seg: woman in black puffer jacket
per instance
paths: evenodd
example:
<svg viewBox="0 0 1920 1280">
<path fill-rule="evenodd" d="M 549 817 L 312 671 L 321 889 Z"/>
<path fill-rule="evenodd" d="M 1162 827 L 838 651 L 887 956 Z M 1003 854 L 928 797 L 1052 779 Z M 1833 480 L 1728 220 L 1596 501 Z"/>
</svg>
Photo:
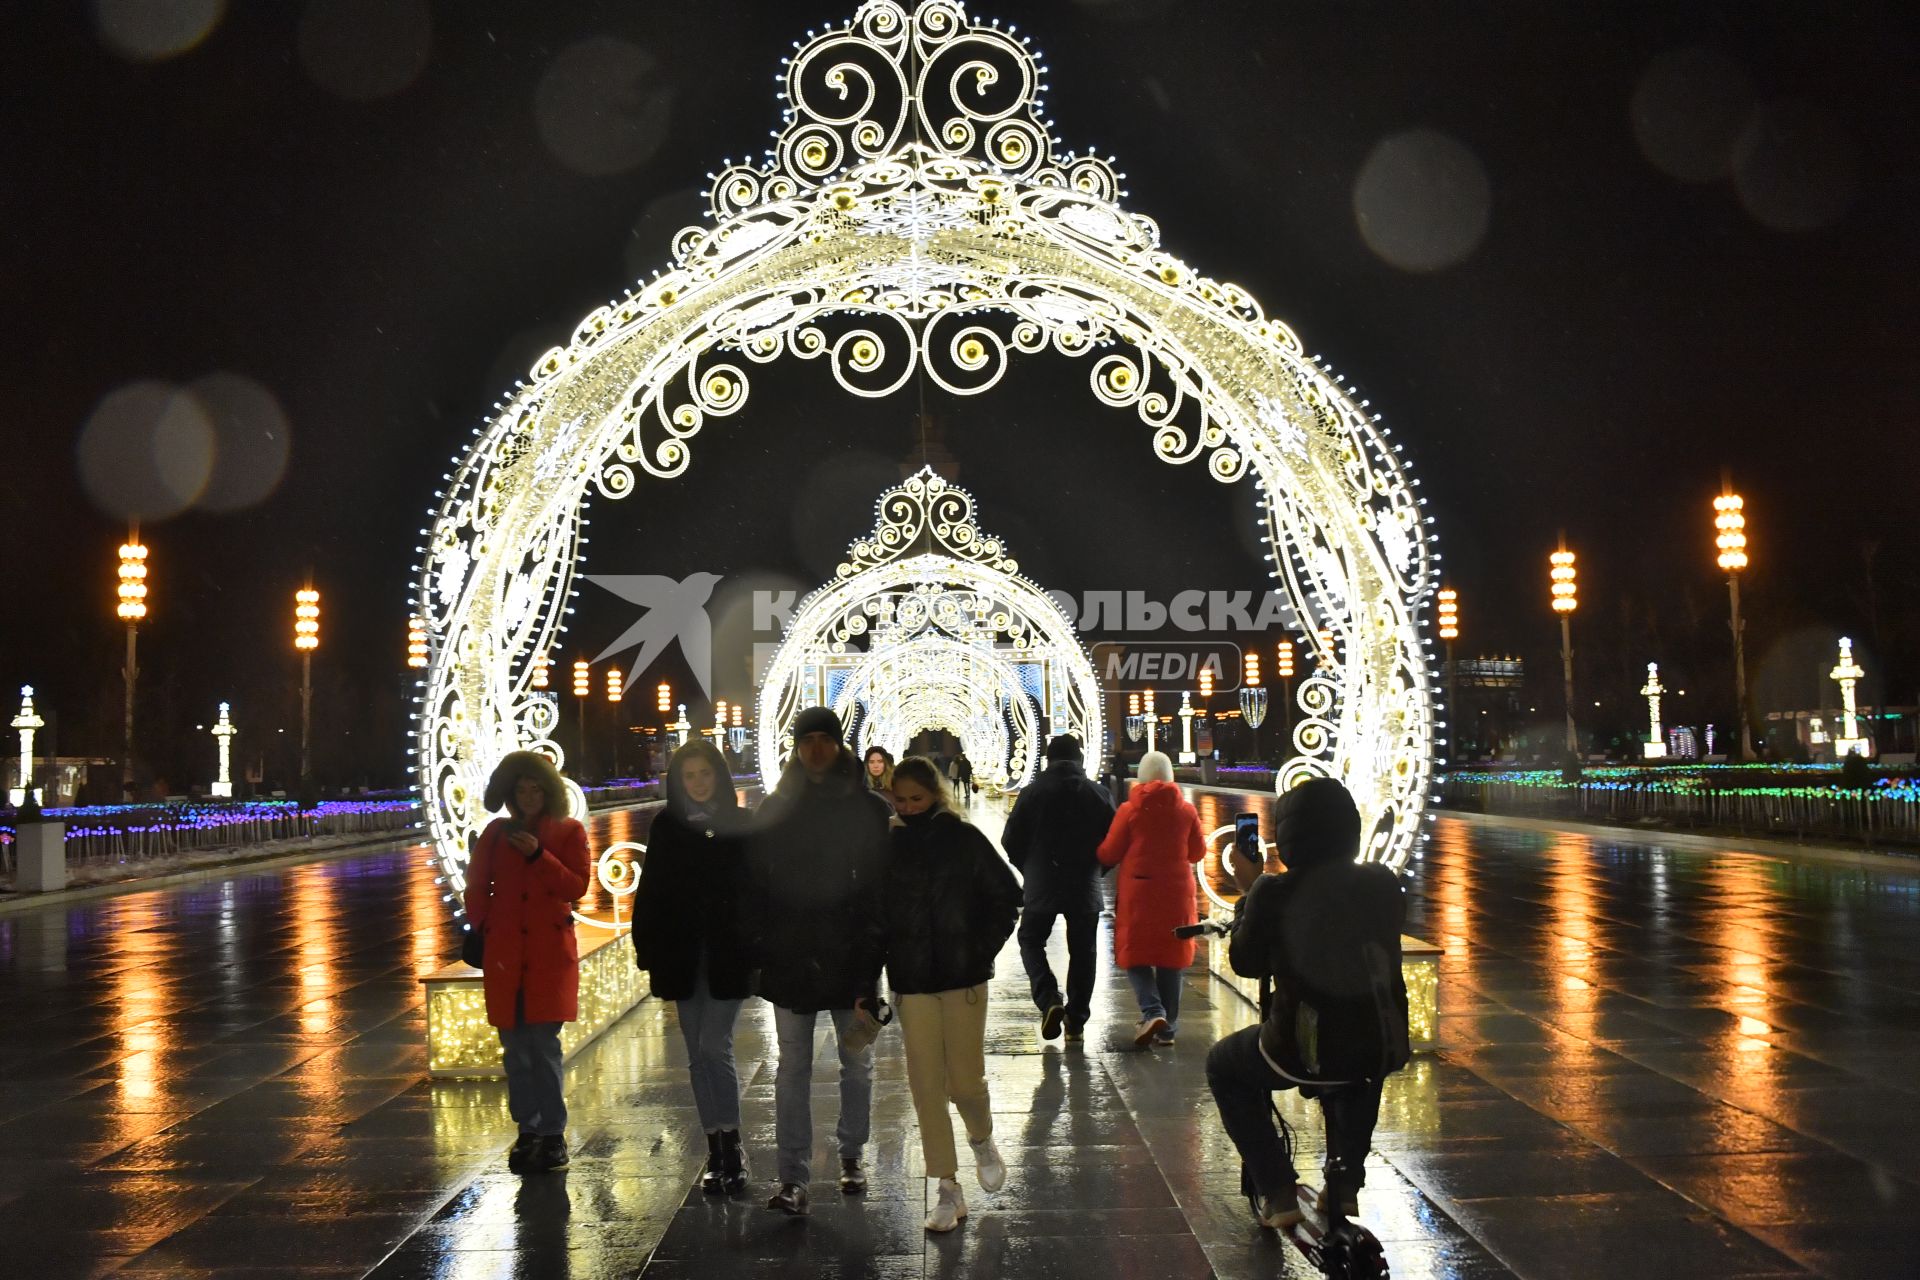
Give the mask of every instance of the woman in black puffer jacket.
<svg viewBox="0 0 1920 1280">
<path fill-rule="evenodd" d="M 925 1222 L 929 1231 L 949 1231 L 968 1212 L 957 1179 L 957 1157 L 948 1105 L 957 1105 L 965 1122 L 982 1190 L 997 1191 L 1004 1182 L 1006 1168 L 992 1140 L 992 1119 L 983 1057 L 988 985 L 996 956 L 1014 931 L 1022 890 L 1009 865 L 987 837 L 956 814 L 936 766 L 922 757 L 909 757 L 895 768 L 893 784 L 900 825 L 894 832 L 884 898 L 887 968 L 902 1028 L 911 1091 L 921 1133 L 928 1177 L 940 1180 L 934 1209 Z"/>
<path fill-rule="evenodd" d="M 744 866 L 745 817 L 724 758 L 711 742 L 696 739 L 674 752 L 667 770 L 666 804 L 650 826 L 644 868 L 635 894 L 633 939 L 638 965 L 648 971 L 652 995 L 673 1002 L 687 1048 L 692 1091 L 710 1151 L 701 1189 L 712 1194 L 740 1195 L 749 1180 L 740 1137 L 740 1088 L 732 1048 L 735 1021 L 749 987 L 748 966 L 739 937 L 738 894 Z"/>
</svg>

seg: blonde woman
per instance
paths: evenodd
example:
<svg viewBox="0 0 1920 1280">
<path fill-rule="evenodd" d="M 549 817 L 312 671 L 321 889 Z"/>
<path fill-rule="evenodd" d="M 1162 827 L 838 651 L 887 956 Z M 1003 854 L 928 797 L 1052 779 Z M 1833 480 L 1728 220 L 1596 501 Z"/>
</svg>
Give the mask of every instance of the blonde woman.
<svg viewBox="0 0 1920 1280">
<path fill-rule="evenodd" d="M 1003 1187 L 1007 1170 L 995 1144 L 983 1053 L 988 991 L 996 957 L 1013 931 L 1021 903 L 1021 886 L 1003 857 L 986 836 L 958 815 L 937 766 L 923 757 L 909 757 L 894 768 L 893 785 L 899 824 L 894 831 L 884 899 L 887 969 L 903 1034 L 910 1089 L 921 1135 L 927 1175 L 937 1181 L 934 1206 L 924 1223 L 928 1232 L 950 1232 L 969 1212 L 960 1185 L 949 1103 L 958 1108 L 965 1123 L 981 1189 L 990 1193 Z"/>
</svg>

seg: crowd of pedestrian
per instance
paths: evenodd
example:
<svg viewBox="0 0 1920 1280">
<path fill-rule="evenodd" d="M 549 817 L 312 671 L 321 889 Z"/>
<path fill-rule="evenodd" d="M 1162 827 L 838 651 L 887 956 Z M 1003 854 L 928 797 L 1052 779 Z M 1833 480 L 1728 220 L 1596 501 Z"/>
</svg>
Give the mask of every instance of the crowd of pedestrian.
<svg viewBox="0 0 1920 1280">
<path fill-rule="evenodd" d="M 876 746 L 856 758 L 833 711 L 814 706 L 797 715 L 788 765 L 756 813 L 746 814 L 726 758 L 709 742 L 693 741 L 672 753 L 633 905 L 632 945 L 655 998 L 675 1004 L 697 1114 L 708 1144 L 702 1191 L 736 1197 L 750 1185 L 732 1037 L 744 1001 L 758 996 L 772 1007 L 777 1043 L 774 1188 L 768 1209 L 807 1216 L 814 1134 L 812 1072 L 822 1013 L 827 1016 L 840 1064 L 835 1134 L 842 1194 L 866 1190 L 875 1040 L 897 1014 L 933 1204 L 925 1228 L 948 1232 L 968 1215 L 950 1111 L 959 1110 L 981 1190 L 1002 1188 L 1007 1168 L 995 1144 L 985 1060 L 988 995 L 996 958 L 1016 929 L 1042 1039 L 1082 1040 L 1092 1010 L 1102 875 L 1115 874 L 1115 957 L 1140 1005 L 1133 1041 L 1143 1050 L 1175 1044 L 1184 976 L 1194 959 L 1194 871 L 1207 843 L 1164 753 L 1147 752 L 1123 805 L 1086 775 L 1079 741 L 1064 735 L 1048 743 L 1045 770 L 1022 790 L 1003 827 L 1004 855 L 964 814 L 973 771 L 963 751 L 943 765 Z M 1234 967 L 1277 983 L 1260 1027 L 1222 1041 L 1208 1059 L 1209 1078 L 1230 1135 L 1244 1156 L 1255 1217 L 1270 1227 L 1296 1221 L 1274 1129 L 1255 1101 L 1285 1087 L 1321 1094 L 1329 1131 L 1328 1197 L 1337 1212 L 1351 1209 L 1379 1102 L 1379 1080 L 1406 1060 L 1393 1044 L 1349 1044 L 1398 981 L 1398 882 L 1361 875 L 1306 877 L 1317 866 L 1355 866 L 1359 818 L 1340 784 L 1326 780 L 1346 810 L 1315 783 L 1282 801 L 1282 832 L 1302 853 L 1283 877 L 1234 862 L 1248 910 L 1235 927 Z M 490 810 L 506 811 L 477 838 L 468 879 L 469 961 L 482 969 L 489 1020 L 500 1032 L 511 1115 L 519 1129 L 508 1167 L 528 1175 L 567 1167 L 560 1025 L 577 1017 L 578 959 L 571 909 L 588 885 L 588 843 L 552 762 L 533 752 L 513 752 L 496 768 L 485 797 Z M 1340 948 L 1341 913 L 1364 901 L 1366 949 Z M 1065 921 L 1068 963 L 1064 990 L 1045 954 L 1056 923 Z M 1301 1048 L 1301 1010 L 1319 1019 L 1321 1039 Z"/>
</svg>

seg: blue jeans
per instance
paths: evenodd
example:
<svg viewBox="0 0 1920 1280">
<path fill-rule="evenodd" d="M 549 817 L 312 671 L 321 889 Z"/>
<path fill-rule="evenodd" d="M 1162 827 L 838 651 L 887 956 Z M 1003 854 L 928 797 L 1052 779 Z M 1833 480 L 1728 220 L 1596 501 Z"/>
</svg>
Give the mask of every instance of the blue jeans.
<svg viewBox="0 0 1920 1280">
<path fill-rule="evenodd" d="M 1206 1062 L 1208 1082 L 1224 1127 L 1242 1158 L 1244 1175 L 1258 1193 L 1290 1203 L 1296 1178 L 1290 1137 L 1273 1113 L 1272 1093 L 1302 1084 L 1277 1073 L 1260 1050 L 1260 1025 L 1240 1029 L 1216 1042 Z M 1324 1172 L 1329 1193 L 1354 1192 L 1364 1185 L 1366 1161 L 1381 1102 L 1383 1084 L 1377 1081 L 1356 1081 L 1332 1087 L 1306 1085 L 1321 1103 L 1327 1156 Z"/>
<path fill-rule="evenodd" d="M 733 1051 L 733 1031 L 743 1000 L 714 998 L 710 992 L 702 961 L 702 972 L 697 976 L 693 994 L 676 1001 L 676 1012 L 687 1049 L 692 1090 L 702 1127 L 707 1134 L 740 1129 L 740 1089 Z"/>
<path fill-rule="evenodd" d="M 1185 970 L 1176 968 L 1162 968 L 1150 966 L 1134 966 L 1126 969 L 1127 978 L 1133 990 L 1144 1021 L 1163 1016 L 1167 1023 L 1167 1034 L 1171 1035 L 1177 1026 Z"/>
<path fill-rule="evenodd" d="M 776 1006 L 774 1011 L 779 1049 L 776 1083 L 776 1140 L 780 1183 L 808 1184 L 813 1143 L 811 1091 L 817 1013 L 798 1013 Z M 851 1009 L 827 1010 L 831 1017 L 841 1069 L 840 1092 L 841 1109 L 836 1134 L 841 1159 L 858 1159 L 870 1135 L 873 1051 L 871 1046 L 858 1055 L 848 1055 L 837 1042 L 854 1015 Z"/>
<path fill-rule="evenodd" d="M 563 1093 L 563 1060 L 560 1042 L 561 1022 L 521 1023 L 512 1029 L 498 1028 L 508 1089 L 509 1111 L 521 1134 L 548 1136 L 563 1135 L 568 1119 Z"/>
</svg>

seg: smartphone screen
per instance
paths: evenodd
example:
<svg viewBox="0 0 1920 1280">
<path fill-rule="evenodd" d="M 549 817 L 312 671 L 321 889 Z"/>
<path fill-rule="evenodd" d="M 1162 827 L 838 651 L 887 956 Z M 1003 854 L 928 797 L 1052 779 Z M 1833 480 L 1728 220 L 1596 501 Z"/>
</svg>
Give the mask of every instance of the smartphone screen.
<svg viewBox="0 0 1920 1280">
<path fill-rule="evenodd" d="M 1242 813 L 1236 816 L 1234 837 L 1236 849 L 1245 857 L 1257 865 L 1263 863 L 1264 859 L 1259 828 L 1259 815 L 1254 813 Z"/>
</svg>

